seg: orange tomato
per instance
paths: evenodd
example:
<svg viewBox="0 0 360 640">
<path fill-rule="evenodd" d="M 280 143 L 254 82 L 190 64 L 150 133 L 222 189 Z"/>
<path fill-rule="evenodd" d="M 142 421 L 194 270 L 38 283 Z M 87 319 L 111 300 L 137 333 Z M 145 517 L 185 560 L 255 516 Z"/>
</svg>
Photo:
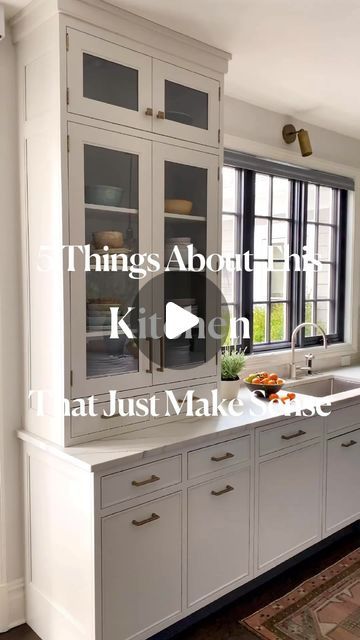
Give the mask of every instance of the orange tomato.
<svg viewBox="0 0 360 640">
<path fill-rule="evenodd" d="M 258 375 L 263 378 L 267 378 L 269 374 L 266 372 L 262 372 Z"/>
<path fill-rule="evenodd" d="M 269 380 L 277 381 L 276 380 L 278 379 L 278 375 L 274 373 L 272 373 L 268 376 Z"/>
<path fill-rule="evenodd" d="M 256 378 L 253 378 L 252 383 L 254 384 L 258 384 L 256 383 L 260 382 L 260 378 L 258 377 L 254 377 Z"/>
<path fill-rule="evenodd" d="M 278 394 L 274 393 L 276 394 L 270 394 L 269 399 L 270 401 L 274 401 L 274 400 L 278 401 L 279 399 L 279 398 Z"/>
<path fill-rule="evenodd" d="M 289 392 L 287 395 L 287 397 L 291 400 L 295 399 L 296 397 L 296 393 L 292 392 Z"/>
</svg>

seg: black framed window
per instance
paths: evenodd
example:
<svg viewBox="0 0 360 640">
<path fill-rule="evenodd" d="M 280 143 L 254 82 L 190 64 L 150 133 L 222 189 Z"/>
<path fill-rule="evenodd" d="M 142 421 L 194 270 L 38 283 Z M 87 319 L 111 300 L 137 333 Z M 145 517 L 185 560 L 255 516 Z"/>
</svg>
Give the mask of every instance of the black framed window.
<svg viewBox="0 0 360 640">
<path fill-rule="evenodd" d="M 250 340 L 241 335 L 235 342 L 246 348 L 248 353 L 289 347 L 292 331 L 301 321 L 315 322 L 324 330 L 330 342 L 344 341 L 344 320 L 346 244 L 347 191 L 335 183 L 332 187 L 330 175 L 326 185 L 292 176 L 288 166 L 285 174 L 255 170 L 232 164 L 223 167 L 222 253 L 226 256 L 249 253 L 251 271 L 245 271 L 244 263 L 241 271 L 222 271 L 222 289 L 231 318 L 247 318 L 250 326 Z M 299 337 L 300 347 L 321 343 L 320 331 L 307 326 Z M 319 260 L 322 266 L 305 272 L 303 258 L 306 254 Z M 225 343 L 233 343 L 229 335 Z"/>
</svg>

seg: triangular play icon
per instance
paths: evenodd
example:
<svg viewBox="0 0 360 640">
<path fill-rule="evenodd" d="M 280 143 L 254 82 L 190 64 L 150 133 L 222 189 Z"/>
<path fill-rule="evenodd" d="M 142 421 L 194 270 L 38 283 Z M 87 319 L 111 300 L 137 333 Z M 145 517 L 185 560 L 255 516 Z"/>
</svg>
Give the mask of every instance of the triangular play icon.
<svg viewBox="0 0 360 640">
<path fill-rule="evenodd" d="M 166 321 L 164 329 L 166 337 L 169 339 L 173 339 L 178 337 L 183 333 L 196 326 L 199 324 L 199 318 L 184 308 L 172 302 L 168 302 L 166 305 Z"/>
</svg>

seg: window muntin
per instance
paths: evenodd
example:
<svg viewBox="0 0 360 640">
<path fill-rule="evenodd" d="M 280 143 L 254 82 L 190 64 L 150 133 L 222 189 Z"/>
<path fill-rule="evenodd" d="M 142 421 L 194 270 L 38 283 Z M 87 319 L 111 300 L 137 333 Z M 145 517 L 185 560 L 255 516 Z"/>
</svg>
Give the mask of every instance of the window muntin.
<svg viewBox="0 0 360 640">
<path fill-rule="evenodd" d="M 222 278 L 223 293 L 228 304 L 231 317 L 249 317 L 251 332 L 251 341 L 239 341 L 249 352 L 289 347 L 292 329 L 302 321 L 317 322 L 324 330 L 331 341 L 343 341 L 343 290 L 346 217 L 346 191 L 268 174 L 226 166 L 223 170 L 223 251 L 225 256 L 248 251 L 253 254 L 253 273 L 223 273 Z M 309 255 L 315 255 L 322 262 L 322 269 L 308 272 L 294 270 L 294 261 L 290 261 L 290 272 L 283 269 L 286 245 L 291 253 L 303 254 L 303 246 L 307 246 Z M 309 326 L 299 337 L 301 346 L 320 343 L 319 332 Z M 268 272 L 268 244 L 273 246 L 273 270 Z"/>
</svg>

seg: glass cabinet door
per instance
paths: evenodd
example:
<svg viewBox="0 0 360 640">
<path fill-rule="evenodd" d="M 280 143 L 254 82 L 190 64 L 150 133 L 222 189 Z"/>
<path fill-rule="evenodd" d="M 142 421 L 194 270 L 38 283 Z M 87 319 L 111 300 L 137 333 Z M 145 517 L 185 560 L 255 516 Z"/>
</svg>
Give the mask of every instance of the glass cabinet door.
<svg viewBox="0 0 360 640">
<path fill-rule="evenodd" d="M 150 57 L 93 36 L 69 28 L 68 35 L 68 111 L 116 123 L 148 130 L 152 130 L 151 103 L 151 78 L 152 62 Z"/>
<path fill-rule="evenodd" d="M 154 59 L 153 63 L 154 103 L 154 129 L 157 133 L 216 147 L 219 143 L 219 117 L 220 83 L 214 80 Z"/>
<path fill-rule="evenodd" d="M 75 271 L 71 273 L 71 329 L 73 384 L 73 396 L 95 393 L 107 392 L 111 389 L 130 389 L 151 384 L 151 369 L 146 352 L 146 340 L 143 336 L 139 350 L 138 326 L 139 308 L 149 304 L 142 297 L 138 279 L 130 277 L 130 272 L 122 268 L 133 254 L 149 251 L 149 239 L 151 235 L 151 207 L 150 203 L 151 185 L 151 142 L 81 125 L 72 124 L 70 129 L 69 176 L 70 192 L 70 245 L 88 246 L 91 257 L 87 266 L 81 250 L 75 250 Z M 110 338 L 112 307 L 116 309 L 117 320 L 123 317 L 132 308 L 126 319 L 135 338 L 129 338 L 120 328 L 118 338 Z"/>
<path fill-rule="evenodd" d="M 155 383 L 178 381 L 216 375 L 216 359 L 213 346 L 209 344 L 206 328 L 210 319 L 217 315 L 217 301 L 213 286 L 209 292 L 209 281 L 215 286 L 218 282 L 218 275 L 206 269 L 194 273 L 180 268 L 189 267 L 189 246 L 193 244 L 193 251 L 206 257 L 217 252 L 218 188 L 218 160 L 216 156 L 191 151 L 166 145 L 154 143 L 154 174 L 157 188 L 154 192 L 154 227 L 157 231 L 154 241 L 154 250 L 159 254 L 163 277 L 154 280 L 154 307 L 160 317 L 166 318 L 166 304 L 171 302 L 200 318 L 200 324 L 177 338 L 169 339 L 164 336 L 158 341 L 154 371 Z M 194 267 L 199 268 L 198 258 L 194 257 Z M 206 326 L 202 335 L 201 322 Z M 177 254 L 173 251 L 177 247 Z"/>
</svg>

